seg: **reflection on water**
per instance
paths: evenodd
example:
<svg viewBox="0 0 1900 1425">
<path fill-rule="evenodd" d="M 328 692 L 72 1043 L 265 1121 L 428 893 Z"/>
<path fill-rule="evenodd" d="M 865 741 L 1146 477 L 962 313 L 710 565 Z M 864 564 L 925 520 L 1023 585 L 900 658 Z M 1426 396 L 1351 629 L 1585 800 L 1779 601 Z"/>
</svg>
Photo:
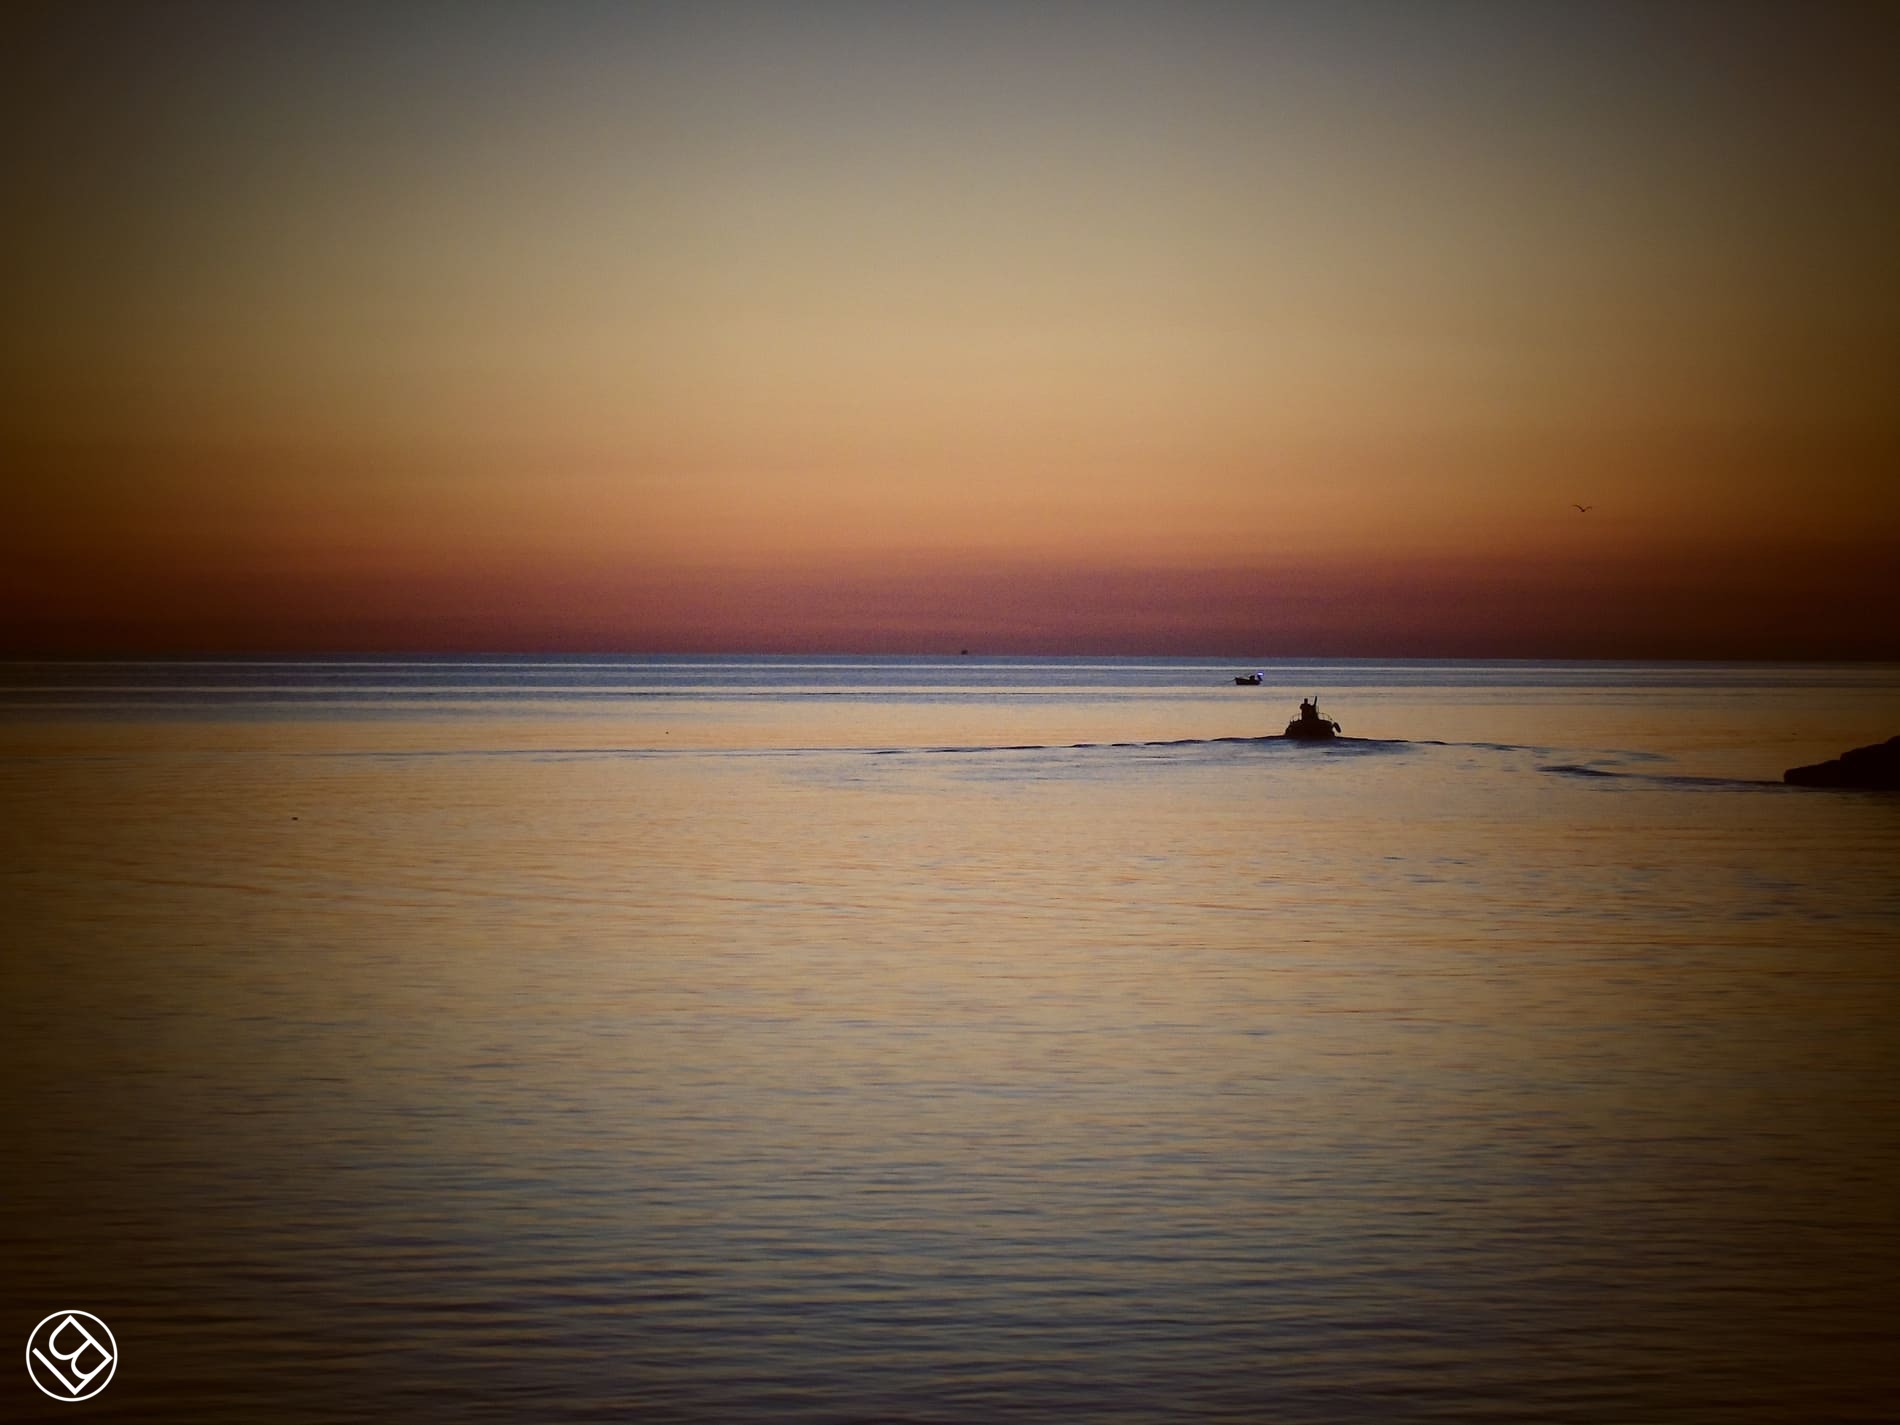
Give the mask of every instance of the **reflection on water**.
<svg viewBox="0 0 1900 1425">
<path fill-rule="evenodd" d="M 9 1320 L 76 1305 L 112 1326 L 123 1367 L 90 1411 L 129 1419 L 806 1420 L 1880 1420 L 1900 1389 L 1883 1342 L 1897 1274 L 1900 805 L 1778 787 L 1788 707 L 1826 708 L 1800 732 L 1836 752 L 1897 711 L 1892 670 L 1646 670 L 1305 666 L 1266 690 L 1234 689 L 1211 664 L 972 663 L 605 661 L 585 697 L 567 659 L 551 665 L 380 665 L 340 699 L 310 696 L 312 668 L 15 670 L 0 697 L 6 1046 L 16 1184 L 5 1199 Z M 1361 741 L 1303 748 L 1259 737 L 1313 690 Z M 416 698 L 428 678 L 455 685 L 450 704 Z"/>
</svg>

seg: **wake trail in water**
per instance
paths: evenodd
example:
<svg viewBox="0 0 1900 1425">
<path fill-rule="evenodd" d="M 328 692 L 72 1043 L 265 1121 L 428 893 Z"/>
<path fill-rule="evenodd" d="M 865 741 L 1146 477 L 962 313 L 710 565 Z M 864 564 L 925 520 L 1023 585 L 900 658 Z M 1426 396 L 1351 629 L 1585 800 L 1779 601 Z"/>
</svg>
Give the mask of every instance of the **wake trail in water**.
<svg viewBox="0 0 1900 1425">
<path fill-rule="evenodd" d="M 880 757 L 916 757 L 1026 753 L 1182 750 L 1203 747 L 1243 747 L 1292 751 L 1302 755 L 1359 755 L 1400 752 L 1412 746 L 1452 744 L 1411 743 L 1404 740 L 1343 737 L 1317 742 L 1268 735 L 1101 742 L 1010 744 L 951 744 L 903 747 L 830 746 L 733 748 L 640 746 L 382 749 L 330 749 L 293 755 L 327 758 L 412 759 L 454 757 L 587 758 L 795 757 L 829 755 L 858 755 Z"/>
<path fill-rule="evenodd" d="M 552 762 L 578 760 L 785 759 L 855 757 L 910 759 L 1125 753 L 1160 757 L 1218 751 L 1243 756 L 1349 759 L 1403 756 L 1434 750 L 1489 753 L 1551 759 L 1562 756 L 1558 749 L 1502 743 L 1350 737 L 1313 741 L 1270 735 L 1055 743 L 968 743 L 910 746 L 706 747 L 636 746 L 365 748 L 296 752 L 290 756 L 400 762 L 450 758 L 505 759 Z M 1781 780 L 1707 776 L 1635 769 L 1626 764 L 1670 762 L 1663 754 L 1629 750 L 1601 754 L 1601 760 L 1538 760 L 1517 768 L 1597 786 L 1702 791 L 1789 790 Z"/>
<path fill-rule="evenodd" d="M 1539 765 L 1535 770 L 1551 775 L 1590 781 L 1620 782 L 1678 789 L 1706 790 L 1771 788 L 1788 791 L 1787 784 L 1778 779 L 1755 779 L 1703 776 L 1687 774 L 1622 770 L 1578 763 L 1550 763 Z"/>
<path fill-rule="evenodd" d="M 1399 740 L 1340 737 L 1319 742 L 1268 735 L 1102 742 L 1089 741 L 1065 744 L 992 744 L 863 749 L 873 756 L 903 756 L 972 755 L 1015 752 L 1126 751 L 1187 749 L 1224 746 L 1298 749 L 1301 753 L 1316 752 L 1332 755 L 1344 755 L 1399 751 L 1413 744 Z"/>
</svg>

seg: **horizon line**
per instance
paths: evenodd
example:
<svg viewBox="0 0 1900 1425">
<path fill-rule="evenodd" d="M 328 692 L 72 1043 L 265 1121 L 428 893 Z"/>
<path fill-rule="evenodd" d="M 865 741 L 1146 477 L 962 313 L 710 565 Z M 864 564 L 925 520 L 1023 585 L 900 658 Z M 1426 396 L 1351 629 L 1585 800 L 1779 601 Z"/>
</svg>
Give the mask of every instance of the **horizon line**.
<svg viewBox="0 0 1900 1425">
<path fill-rule="evenodd" d="M 1216 662 L 1241 666 L 1286 662 L 1619 663 L 1833 664 L 1900 665 L 1900 654 L 1646 653 L 1610 654 L 1601 653 L 1259 652 L 1167 652 L 1155 650 L 1114 651 L 1087 649 L 1054 652 L 967 648 L 868 649 L 843 647 L 776 648 L 533 648 L 377 647 L 339 648 L 286 646 L 269 648 L 192 647 L 167 649 L 79 650 L 64 652 L 0 650 L 0 663 L 21 664 L 308 660 L 525 659 L 751 658 L 758 659 L 848 658 L 852 659 L 1049 660 L 1101 659 Z"/>
</svg>

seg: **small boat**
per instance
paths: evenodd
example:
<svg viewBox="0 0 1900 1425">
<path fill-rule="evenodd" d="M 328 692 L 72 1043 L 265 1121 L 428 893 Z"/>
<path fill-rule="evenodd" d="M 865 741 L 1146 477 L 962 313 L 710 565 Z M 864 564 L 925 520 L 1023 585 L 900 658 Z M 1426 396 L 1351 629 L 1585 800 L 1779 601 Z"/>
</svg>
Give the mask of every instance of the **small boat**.
<svg viewBox="0 0 1900 1425">
<path fill-rule="evenodd" d="M 1286 727 L 1284 737 L 1301 740 L 1329 740 L 1340 734 L 1340 728 L 1338 723 L 1322 716 L 1319 712 L 1317 698 L 1302 700 L 1299 716 L 1289 722 Z"/>
<path fill-rule="evenodd" d="M 1234 683 L 1238 685 L 1258 686 L 1264 683 L 1264 676 L 1262 672 L 1256 671 L 1249 674 L 1234 676 Z"/>
</svg>

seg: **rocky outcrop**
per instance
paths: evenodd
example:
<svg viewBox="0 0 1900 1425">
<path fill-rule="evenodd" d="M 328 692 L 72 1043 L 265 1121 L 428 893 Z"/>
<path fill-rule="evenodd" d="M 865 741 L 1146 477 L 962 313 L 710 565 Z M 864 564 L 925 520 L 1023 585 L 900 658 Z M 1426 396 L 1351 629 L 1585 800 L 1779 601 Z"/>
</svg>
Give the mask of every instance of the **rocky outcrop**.
<svg viewBox="0 0 1900 1425">
<path fill-rule="evenodd" d="M 1854 749 L 1831 761 L 1789 769 L 1784 774 L 1784 782 L 1807 786 L 1869 788 L 1900 791 L 1900 735 L 1883 742 Z"/>
</svg>

